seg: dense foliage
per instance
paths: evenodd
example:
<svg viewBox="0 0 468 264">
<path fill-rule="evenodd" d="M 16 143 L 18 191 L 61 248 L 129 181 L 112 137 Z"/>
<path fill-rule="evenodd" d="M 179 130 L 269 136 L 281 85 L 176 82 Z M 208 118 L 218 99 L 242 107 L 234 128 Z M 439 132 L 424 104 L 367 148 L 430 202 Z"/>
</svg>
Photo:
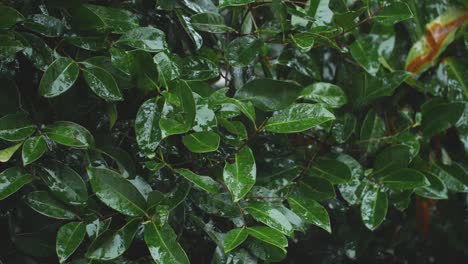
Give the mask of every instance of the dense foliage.
<svg viewBox="0 0 468 264">
<path fill-rule="evenodd" d="M 0 11 L 0 263 L 198 263 L 259 263 L 268 262 L 303 263 L 431 263 L 468 260 L 467 198 L 468 186 L 468 32 L 467 0 L 134 0 L 123 1 L 45 0 L 1 0 Z"/>
</svg>

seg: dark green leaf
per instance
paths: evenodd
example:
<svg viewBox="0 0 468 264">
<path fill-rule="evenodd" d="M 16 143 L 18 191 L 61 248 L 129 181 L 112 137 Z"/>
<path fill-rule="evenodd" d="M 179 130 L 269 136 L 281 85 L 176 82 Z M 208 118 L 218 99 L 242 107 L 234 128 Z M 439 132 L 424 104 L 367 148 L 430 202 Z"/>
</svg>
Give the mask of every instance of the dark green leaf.
<svg viewBox="0 0 468 264">
<path fill-rule="evenodd" d="M 330 83 L 319 82 L 309 86 L 305 87 L 302 92 L 301 97 L 321 103 L 333 108 L 339 108 L 347 103 L 347 98 L 344 92 L 340 87 Z"/>
<path fill-rule="evenodd" d="M 390 174 L 382 179 L 382 183 L 390 188 L 398 190 L 413 189 L 415 188 L 428 186 L 429 184 L 428 180 L 426 179 L 424 175 L 416 170 L 407 168 L 401 168 L 391 172 Z"/>
<path fill-rule="evenodd" d="M 203 153 L 216 151 L 219 147 L 220 139 L 219 135 L 217 133 L 209 131 L 204 132 L 197 132 L 187 135 L 183 137 L 183 143 L 191 152 L 198 153 Z"/>
<path fill-rule="evenodd" d="M 371 38 L 366 38 L 362 39 L 358 39 L 351 45 L 350 50 L 352 56 L 370 75 L 375 76 L 380 67 L 380 63 L 378 60 L 379 55 L 376 46 L 372 42 Z"/>
<path fill-rule="evenodd" d="M 27 115 L 21 112 L 21 113 L 10 114 L 3 116 L 0 120 L 0 138 L 9 141 L 20 141 L 28 137 L 33 134 L 37 127 L 31 121 L 27 116 Z"/>
<path fill-rule="evenodd" d="M 220 184 L 218 183 L 210 177 L 208 176 L 204 176 L 198 175 L 187 169 L 176 169 L 175 172 L 182 176 L 189 181 L 199 188 L 206 191 L 210 193 L 218 193 L 220 190 Z"/>
<path fill-rule="evenodd" d="M 287 219 L 285 215 L 275 208 L 270 204 L 266 202 L 250 202 L 245 209 L 252 217 L 258 221 L 263 223 L 277 230 L 286 235 L 291 235 L 293 231 L 293 227 Z"/>
<path fill-rule="evenodd" d="M 42 14 L 36 14 L 26 20 L 23 24 L 24 27 L 30 30 L 38 33 L 48 37 L 58 37 L 62 35 L 65 29 L 65 26 L 61 20 L 57 18 L 50 16 Z"/>
<path fill-rule="evenodd" d="M 25 185 L 32 181 L 32 176 L 28 173 L 22 169 L 18 167 L 10 167 L 0 173 L 0 201 L 15 193 Z"/>
<path fill-rule="evenodd" d="M 75 213 L 71 212 L 67 207 L 58 201 L 53 198 L 47 191 L 36 191 L 29 193 L 26 197 L 26 202 L 31 208 L 39 213 L 52 218 L 61 219 L 72 219 L 77 217 Z"/>
<path fill-rule="evenodd" d="M 447 188 L 444 183 L 441 179 L 435 175 L 431 173 L 425 173 L 424 175 L 428 181 L 429 185 L 424 187 L 420 187 L 415 189 L 415 193 L 420 196 L 425 197 L 431 199 L 447 199 L 448 197 L 448 192 Z"/>
<path fill-rule="evenodd" d="M 239 228 L 233 229 L 228 232 L 224 238 L 223 242 L 224 252 L 227 253 L 231 251 L 240 245 L 246 240 L 248 236 L 248 233 L 247 229 L 243 227 L 244 228 Z"/>
<path fill-rule="evenodd" d="M 268 121 L 265 126 L 265 129 L 268 131 L 278 133 L 295 133 L 304 131 L 324 123 L 335 119 L 335 116 L 324 107 L 318 104 L 311 104 L 299 103 L 291 106 L 283 110 L 276 112 Z"/>
<path fill-rule="evenodd" d="M 195 29 L 212 33 L 221 33 L 233 31 L 233 29 L 225 25 L 224 20 L 224 18 L 220 15 L 216 13 L 198 13 L 200 14 L 196 14 L 191 17 L 192 23 Z"/>
<path fill-rule="evenodd" d="M 100 97 L 105 100 L 110 101 L 119 101 L 123 99 L 121 92 L 115 80 L 111 74 L 104 69 L 90 63 L 84 63 L 84 68 L 81 69 L 85 80 L 90 88 Z"/>
<path fill-rule="evenodd" d="M 366 227 L 370 229 L 370 230 L 374 230 L 383 222 L 385 218 L 387 213 L 388 203 L 387 195 L 384 191 L 379 188 L 369 186 L 364 193 L 362 202 L 361 207 L 361 217 Z"/>
<path fill-rule="evenodd" d="M 79 246 L 83 240 L 86 234 L 86 229 L 84 224 L 80 222 L 71 222 L 62 226 L 59 230 L 57 234 L 56 243 L 56 252 L 60 263 L 64 263 L 76 250 Z"/>
<path fill-rule="evenodd" d="M 297 186 L 294 191 L 298 192 L 300 196 L 308 197 L 309 199 L 321 201 L 326 200 L 333 199 L 336 195 L 333 186 L 329 181 L 323 178 L 317 177 L 305 177 Z"/>
<path fill-rule="evenodd" d="M 174 105 L 166 100 L 163 107 L 162 112 L 161 118 L 159 121 L 159 125 L 161 129 L 162 138 L 172 135 L 184 133 L 188 131 L 193 127 L 193 123 L 195 119 L 196 113 L 196 107 L 194 99 L 192 92 L 190 88 L 186 82 L 181 81 L 176 83 L 175 90 L 173 93 L 177 97 L 180 102 L 180 106 Z"/>
<path fill-rule="evenodd" d="M 223 177 L 224 181 L 227 187 L 231 193 L 233 198 L 233 201 L 236 202 L 243 198 L 251 189 L 254 185 L 256 181 L 256 165 L 254 157 L 252 152 L 250 148 L 244 147 L 239 153 L 235 155 L 235 159 L 234 163 L 230 164 L 227 161 L 224 168 Z"/>
<path fill-rule="evenodd" d="M 405 20 L 411 19 L 413 16 L 413 14 L 407 4 L 403 2 L 397 1 L 396 1 L 383 8 L 383 10 L 378 13 L 375 17 L 376 21 L 378 21 L 383 24 L 392 25 L 398 22 Z"/>
<path fill-rule="evenodd" d="M 58 161 L 51 160 L 41 164 L 41 176 L 50 189 L 53 195 L 60 200 L 66 203 L 73 205 L 82 205 L 86 204 L 88 197 L 87 189 L 85 183 L 80 175 L 66 165 Z"/>
<path fill-rule="evenodd" d="M 165 34 L 160 30 L 156 28 L 150 27 L 140 27 L 142 28 L 137 28 L 129 31 L 122 35 L 116 43 L 123 44 L 130 46 L 134 48 L 139 49 L 150 52 L 158 52 L 166 49 Z"/>
<path fill-rule="evenodd" d="M 255 238 L 282 249 L 282 250 L 286 251 L 285 250 L 284 248 L 288 246 L 288 241 L 286 237 L 280 232 L 275 229 L 265 226 L 255 226 L 251 227 L 248 227 L 247 230 L 249 235 Z"/>
<path fill-rule="evenodd" d="M 381 138 L 385 136 L 386 131 L 386 127 L 384 122 L 380 116 L 373 110 L 371 109 L 366 115 L 361 128 L 360 133 L 360 138 L 365 147 L 368 152 L 374 152 L 378 147 L 381 142 Z"/>
<path fill-rule="evenodd" d="M 16 10 L 10 7 L 6 6 L 0 5 L 0 14 L 3 14 L 0 18 L 0 29 L 2 30 L 7 29 L 13 26 L 24 19 L 23 15 Z"/>
<path fill-rule="evenodd" d="M 240 6 L 247 5 L 247 4 L 255 2 L 255 0 L 220 0 L 219 3 L 219 7 L 222 8 L 232 6 Z"/>
<path fill-rule="evenodd" d="M 105 30 L 109 29 L 112 33 L 123 33 L 129 30 L 133 29 L 138 28 L 139 24 L 136 15 L 126 10 L 122 9 L 96 5 L 86 4 L 74 9 L 73 17 L 74 21 L 78 27 L 84 30 Z"/>
<path fill-rule="evenodd" d="M 423 132 L 425 136 L 429 137 L 444 131 L 452 126 L 459 120 L 463 113 L 465 107 L 464 103 L 458 102 L 448 102 L 438 98 L 436 98 L 424 104 L 421 111 L 422 115 L 422 122 L 421 124 Z"/>
<path fill-rule="evenodd" d="M 159 124 L 161 112 L 160 111 L 160 107 L 158 107 L 158 102 L 156 98 L 152 98 L 143 103 L 140 107 L 137 114 L 135 121 L 135 130 L 137 143 L 144 154 L 150 157 L 154 156 L 154 154 L 162 138 L 161 134 L 161 130 L 159 128 Z"/>
<path fill-rule="evenodd" d="M 77 64 L 72 60 L 68 58 L 61 57 L 54 61 L 47 69 L 42 77 L 39 87 L 39 93 L 43 96 L 48 98 L 55 97 L 65 92 L 70 89 L 75 82 L 78 77 L 79 73 L 79 68 Z"/>
<path fill-rule="evenodd" d="M 348 182 L 351 178 L 351 171 L 346 164 L 337 160 L 333 159 L 318 159 L 315 165 L 310 168 L 309 175 L 314 176 L 322 177 L 331 182 L 336 184 L 340 184 Z"/>
<path fill-rule="evenodd" d="M 90 167 L 87 169 L 93 190 L 99 199 L 108 206 L 126 215 L 133 216 L 142 216 L 146 215 L 146 202 L 144 198 L 134 186 L 127 180 L 117 173 L 111 170 L 103 168 L 94 168 Z"/>
<path fill-rule="evenodd" d="M 311 198 L 310 195 L 306 195 L 300 191 L 293 191 L 288 197 L 288 202 L 294 212 L 303 218 L 304 218 L 307 223 L 313 224 L 331 233 L 331 226 L 329 217 L 328 213 L 324 207 L 319 203 Z"/>
<path fill-rule="evenodd" d="M 186 264 L 190 263 L 188 258 L 186 254 L 180 245 L 177 241 L 177 236 L 173 229 L 167 224 L 160 226 L 153 222 L 151 222 L 145 225 L 144 238 L 153 259 L 158 263 L 171 263 Z"/>
<path fill-rule="evenodd" d="M 124 226 L 120 229 L 115 232 L 106 232 L 99 236 L 90 246 L 86 254 L 87 258 L 92 259 L 105 261 L 115 259 L 122 255 L 125 251 L 129 249 L 137 232 L 137 231 L 141 224 L 141 219 L 136 218 L 131 220 Z"/>
<path fill-rule="evenodd" d="M 58 121 L 48 126 L 43 130 L 47 136 L 56 142 L 63 145 L 76 148 L 90 148 L 94 146 L 94 139 L 91 133 L 85 128 L 75 123 L 66 121 Z"/>
<path fill-rule="evenodd" d="M 385 176 L 394 171 L 400 169 L 408 167 L 410 160 L 410 150 L 408 146 L 402 145 L 395 145 L 388 147 L 378 153 L 374 162 L 374 174 L 381 176 Z"/>
<path fill-rule="evenodd" d="M 257 79 L 248 83 L 237 91 L 235 97 L 243 101 L 250 101 L 258 108 L 264 111 L 272 111 L 284 109 L 291 105 L 299 96 L 302 88 L 294 83 L 268 79 Z"/>
<path fill-rule="evenodd" d="M 228 62 L 230 64 L 237 67 L 244 67 L 250 65 L 256 59 L 260 52 L 263 42 L 260 40 L 251 36 L 244 36 L 236 39 L 231 42 L 227 47 L 225 55 Z"/>
</svg>

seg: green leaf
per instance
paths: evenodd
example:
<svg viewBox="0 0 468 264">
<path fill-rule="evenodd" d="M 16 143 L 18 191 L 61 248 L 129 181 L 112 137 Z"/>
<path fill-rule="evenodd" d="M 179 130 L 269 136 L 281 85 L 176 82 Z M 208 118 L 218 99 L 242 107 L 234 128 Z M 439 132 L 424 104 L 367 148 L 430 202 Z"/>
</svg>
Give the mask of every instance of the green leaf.
<svg viewBox="0 0 468 264">
<path fill-rule="evenodd" d="M 199 188 L 209 193 L 219 193 L 221 185 L 209 176 L 204 176 L 198 175 L 187 169 L 176 169 L 175 172 L 182 176 L 189 181 Z"/>
<path fill-rule="evenodd" d="M 42 77 L 39 87 L 39 93 L 43 96 L 47 98 L 55 97 L 64 93 L 70 89 L 77 79 L 79 74 L 79 68 L 77 64 L 72 60 L 68 58 L 62 57 L 54 61 L 47 69 Z"/>
<path fill-rule="evenodd" d="M 0 150 L 0 162 L 8 162 L 11 158 L 21 146 L 24 143 L 22 142 L 17 144 L 16 144 L 7 148 Z"/>
<path fill-rule="evenodd" d="M 86 234 L 86 229 L 84 224 L 80 222 L 71 222 L 62 226 L 59 230 L 57 234 L 56 243 L 56 252 L 60 263 L 64 263 L 76 250 L 79 246 L 83 240 Z"/>
<path fill-rule="evenodd" d="M 193 93 L 196 105 L 196 114 L 194 122 L 194 125 L 192 129 L 196 132 L 207 132 L 213 130 L 217 125 L 217 121 L 216 114 L 212 108 L 209 103 L 209 98 L 204 98 L 195 93 Z"/>
<path fill-rule="evenodd" d="M 377 48 L 372 42 L 371 38 L 364 38 L 356 40 L 350 47 L 350 52 L 352 56 L 370 75 L 375 76 L 380 67 L 379 56 Z"/>
<path fill-rule="evenodd" d="M 308 197 L 310 199 L 314 200 L 323 201 L 331 199 L 336 196 L 333 186 L 329 181 L 324 178 L 316 177 L 306 177 L 302 179 L 294 190 L 294 191 L 298 192 L 300 196 Z"/>
<path fill-rule="evenodd" d="M 234 31 L 235 30 L 225 25 L 223 17 L 217 13 L 213 13 L 209 12 L 207 13 L 199 13 L 192 16 L 191 17 L 192 25 L 193 25 L 195 29 L 212 33 L 222 33 Z"/>
<path fill-rule="evenodd" d="M 0 30 L 3 30 L 11 28 L 13 26 L 24 19 L 23 15 L 16 10 L 10 7 L 6 6 L 0 5 L 0 14 L 3 14 L 0 18 Z"/>
<path fill-rule="evenodd" d="M 233 198 L 233 201 L 236 202 L 243 198 L 251 189 L 254 185 L 256 181 L 256 166 L 254 157 L 251 149 L 246 146 L 235 155 L 235 159 L 234 163 L 230 164 L 227 161 L 224 168 L 223 177 L 224 181 L 227 187 L 231 193 Z"/>
<path fill-rule="evenodd" d="M 382 118 L 372 109 L 366 114 L 366 115 L 361 128 L 360 133 L 360 138 L 363 142 L 365 146 L 366 152 L 373 152 L 379 147 L 380 143 L 380 138 L 384 137 L 386 133 L 386 127 L 384 122 Z"/>
<path fill-rule="evenodd" d="M 65 37 L 65 40 L 72 45 L 73 45 L 80 48 L 91 51 L 97 51 L 105 49 L 109 44 L 107 39 L 106 36 L 101 36 L 99 35 L 95 36 L 91 36 L 81 35 L 79 36 L 75 36 Z"/>
<path fill-rule="evenodd" d="M 219 76 L 219 70 L 217 65 L 212 61 L 206 58 L 202 57 L 187 57 L 182 59 L 178 58 L 176 61 L 180 70 L 180 79 L 194 81 L 200 81 L 209 80 L 215 78 Z"/>
<path fill-rule="evenodd" d="M 159 121 L 159 125 L 161 129 L 162 137 L 163 139 L 171 135 L 180 134 L 184 133 L 190 130 L 193 126 L 196 114 L 196 107 L 194 98 L 191 90 L 187 83 L 182 81 L 176 83 L 175 89 L 172 93 L 177 96 L 180 101 L 180 106 L 174 105 L 166 100 L 163 107 L 161 118 Z"/>
<path fill-rule="evenodd" d="M 236 106 L 245 116 L 255 124 L 256 114 L 255 109 L 252 103 L 250 102 L 243 102 L 233 98 L 227 98 L 221 102 L 228 104 L 232 104 Z"/>
<path fill-rule="evenodd" d="M 264 111 L 272 111 L 284 109 L 291 105 L 299 96 L 302 88 L 294 83 L 269 79 L 256 79 L 242 86 L 236 93 L 235 97 L 243 101 L 251 101 L 254 105 L 256 107 Z"/>
<path fill-rule="evenodd" d="M 294 191 L 288 196 L 288 202 L 292 210 L 297 214 L 303 218 L 309 223 L 317 226 L 321 228 L 330 233 L 331 233 L 331 226 L 329 217 L 328 213 L 324 207 L 319 203 L 311 198 L 311 195 L 307 195 L 301 189 Z"/>
<path fill-rule="evenodd" d="M 424 175 L 416 170 L 407 168 L 402 168 L 393 171 L 387 176 L 382 179 L 382 183 L 386 186 L 393 189 L 400 190 L 412 189 L 420 187 L 428 186 L 429 182 Z"/>
<path fill-rule="evenodd" d="M 20 113 L 9 114 L 4 116 L 0 119 L 0 138 L 9 141 L 20 141 L 25 139 L 34 133 L 37 127 L 32 122 L 24 113 L 20 112 Z"/>
<path fill-rule="evenodd" d="M 326 105 L 333 108 L 339 108 L 347 103 L 347 98 L 343 90 L 339 86 L 329 83 L 319 82 L 308 86 L 303 89 L 301 96 L 305 99 L 312 100 Z"/>
<path fill-rule="evenodd" d="M 108 218 L 102 220 L 98 218 L 86 225 L 86 231 L 88 235 L 89 238 L 93 241 L 107 230 L 108 230 L 112 220 L 112 216 Z"/>
<path fill-rule="evenodd" d="M 197 50 L 201 48 L 203 44 L 203 39 L 200 34 L 196 31 L 195 30 L 193 24 L 192 26 L 191 18 L 187 16 L 183 15 L 183 13 L 179 11 L 176 11 L 176 14 L 179 21 L 185 31 L 189 37 L 193 42 Z"/>
<path fill-rule="evenodd" d="M 109 231 L 105 232 L 96 239 L 92 243 L 89 247 L 85 257 L 95 260 L 100 260 L 105 261 L 115 259 L 125 253 L 125 251 L 129 249 L 137 232 L 137 231 L 141 224 L 141 219 L 136 218 L 131 220 L 127 223 L 120 229 L 115 232 L 111 232 Z"/>
<path fill-rule="evenodd" d="M 132 216 L 143 216 L 147 215 L 145 210 L 146 208 L 146 202 L 144 198 L 136 188 L 127 180 L 117 173 L 111 170 L 103 168 L 97 168 L 89 167 L 87 170 L 93 190 L 97 196 L 103 203 L 125 215 Z"/>
<path fill-rule="evenodd" d="M 23 44 L 18 40 L 16 40 L 14 35 L 12 34 L 0 34 L 0 43 L 2 43 L 2 45 L 0 45 L 0 60 L 6 60 L 4 59 L 13 60 L 17 52 L 21 51 L 25 48 Z"/>
<path fill-rule="evenodd" d="M 383 24 L 388 25 L 392 25 L 398 22 L 406 20 L 413 18 L 413 14 L 411 10 L 407 4 L 403 2 L 397 1 L 391 3 L 387 6 L 383 8 L 383 10 L 378 13 L 377 14 L 374 18 L 377 21 Z"/>
<path fill-rule="evenodd" d="M 89 148 L 94 147 L 94 139 L 91 133 L 85 128 L 75 123 L 67 121 L 57 121 L 51 125 L 47 126 L 43 130 L 47 136 L 56 142 L 63 145 L 76 148 Z"/>
<path fill-rule="evenodd" d="M 186 254 L 180 245 L 177 241 L 177 236 L 173 229 L 167 224 L 162 226 L 158 226 L 155 222 L 151 222 L 145 225 L 144 235 L 144 239 L 153 258 L 157 263 L 167 263 L 188 264 L 190 263 L 188 258 Z"/>
<path fill-rule="evenodd" d="M 288 241 L 285 235 L 275 229 L 271 228 L 267 226 L 255 226 L 251 227 L 248 227 L 247 230 L 249 235 L 255 238 L 272 245 L 282 249 L 283 251 L 287 251 L 284 248 L 288 246 Z"/>
<path fill-rule="evenodd" d="M 136 174 L 136 168 L 135 164 L 131 155 L 124 150 L 118 147 L 116 147 L 109 145 L 105 145 L 107 146 L 101 146 L 99 150 L 103 152 L 104 154 L 108 156 L 116 162 L 120 172 L 124 178 L 134 178 Z"/>
<path fill-rule="evenodd" d="M 384 191 L 379 188 L 374 187 L 370 186 L 364 193 L 362 202 L 361 207 L 361 217 L 366 227 L 371 230 L 375 230 L 384 220 L 386 216 L 388 206 L 388 202 L 387 195 Z"/>
<path fill-rule="evenodd" d="M 242 36 L 230 42 L 226 49 L 225 55 L 227 62 L 233 66 L 238 67 L 244 67 L 252 64 L 259 54 L 260 50 L 264 43 L 261 40 L 251 36 Z"/>
<path fill-rule="evenodd" d="M 123 33 L 129 30 L 134 29 L 139 27 L 139 23 L 136 15 L 128 11 L 123 9 L 104 6 L 97 5 L 85 4 L 73 9 L 73 19 L 78 28 L 85 30 L 97 30 L 101 31 L 105 30 L 109 30 L 114 33 Z"/>
<path fill-rule="evenodd" d="M 244 209 L 256 220 L 263 223 L 268 226 L 277 230 L 286 235 L 291 235 L 294 231 L 292 226 L 288 220 L 285 215 L 275 208 L 270 204 L 266 202 L 250 202 Z"/>
<path fill-rule="evenodd" d="M 116 43 L 117 44 L 124 44 L 130 46 L 134 48 L 143 50 L 149 52 L 157 52 L 165 50 L 167 47 L 165 40 L 165 34 L 160 30 L 156 28 L 150 27 L 141 27 L 129 31 L 122 35 Z"/>
<path fill-rule="evenodd" d="M 10 167 L 0 173 L 0 201 L 15 193 L 25 185 L 32 181 L 32 176 L 21 168 L 17 167 Z"/>
<path fill-rule="evenodd" d="M 22 51 L 25 57 L 31 61 L 35 66 L 37 68 L 41 70 L 41 71 L 45 71 L 48 67 L 54 61 L 58 54 L 54 51 L 39 37 L 33 34 L 25 32 L 17 33 L 16 36 L 23 44 L 26 47 Z"/>
<path fill-rule="evenodd" d="M 233 6 L 243 6 L 248 4 L 251 3 L 255 2 L 255 0 L 220 0 L 219 3 L 219 7 L 222 8 Z"/>
<path fill-rule="evenodd" d="M 156 54 L 153 58 L 153 60 L 157 67 L 159 76 L 159 83 L 163 86 L 167 88 L 169 84 L 169 82 L 173 80 L 180 75 L 179 68 L 178 66 L 168 54 L 164 52 L 161 52 Z"/>
<path fill-rule="evenodd" d="M 119 88 L 115 80 L 111 74 L 104 69 L 90 63 L 83 63 L 84 67 L 81 70 L 83 74 L 84 78 L 86 82 L 93 92 L 97 94 L 101 98 L 108 101 L 119 101 L 124 99 Z"/>
<path fill-rule="evenodd" d="M 43 14 L 35 14 L 26 20 L 23 24 L 24 27 L 30 30 L 38 33 L 43 35 L 47 37 L 60 37 L 64 32 L 65 26 L 61 20 L 52 16 L 47 15 Z"/>
<path fill-rule="evenodd" d="M 276 133 L 295 133 L 304 131 L 324 123 L 335 119 L 335 116 L 324 107 L 318 104 L 311 104 L 299 103 L 291 106 L 283 110 L 276 112 L 268 121 L 265 126 L 265 130 Z"/>
<path fill-rule="evenodd" d="M 195 132 L 191 134 L 187 135 L 183 137 L 183 143 L 191 152 L 198 153 L 203 153 L 216 151 L 218 149 L 220 141 L 220 137 L 217 133 L 209 131 L 204 132 Z"/>
<path fill-rule="evenodd" d="M 450 102 L 437 98 L 423 104 L 421 109 L 422 117 L 421 125 L 423 133 L 426 137 L 429 137 L 442 132 L 446 130 L 451 127 L 459 120 L 463 113 L 465 108 L 465 104 L 461 102 Z"/>
<path fill-rule="evenodd" d="M 142 104 L 139 109 L 135 121 L 135 127 L 136 139 L 139 147 L 145 155 L 149 157 L 153 157 L 156 150 L 162 138 L 161 131 L 159 127 L 159 123 L 161 115 L 160 107 L 158 105 L 158 100 L 155 98 L 151 98 Z"/>
<path fill-rule="evenodd" d="M 394 145 L 384 149 L 384 150 L 378 153 L 375 159 L 374 164 L 374 174 L 380 176 L 385 176 L 394 171 L 400 169 L 408 167 L 411 158 L 410 155 L 410 147 L 403 145 Z"/>
<path fill-rule="evenodd" d="M 223 243 L 224 252 L 227 253 L 231 251 L 240 245 L 246 240 L 248 236 L 248 232 L 246 228 L 242 227 L 243 228 L 236 228 L 229 231 L 224 238 Z"/>
<path fill-rule="evenodd" d="M 408 72 L 402 71 L 396 71 L 389 73 L 382 74 L 380 70 L 375 77 L 365 72 L 361 75 L 358 75 L 359 81 L 357 82 L 361 82 L 359 86 L 355 88 L 358 92 L 355 96 L 356 100 L 353 102 L 355 106 L 361 107 L 374 101 L 375 100 L 384 96 L 389 96 L 393 94 L 396 88 L 397 88 L 407 79 L 412 75 Z"/>
<path fill-rule="evenodd" d="M 302 32 L 298 33 L 291 35 L 291 37 L 294 43 L 297 47 L 303 51 L 310 51 L 314 45 L 316 36 L 315 33 L 305 32 Z"/>
<path fill-rule="evenodd" d="M 60 202 L 56 200 L 46 191 L 36 191 L 29 193 L 26 197 L 26 203 L 34 210 L 39 213 L 52 218 L 61 219 L 73 219 L 77 217 L 75 213 L 71 212 L 67 207 Z"/>
<path fill-rule="evenodd" d="M 425 173 L 424 175 L 428 181 L 429 185 L 422 187 L 417 188 L 416 187 L 415 192 L 417 195 L 431 199 L 447 199 L 448 197 L 448 192 L 447 188 L 442 180 L 437 176 L 431 173 Z"/>
<path fill-rule="evenodd" d="M 445 165 L 437 163 L 433 163 L 431 168 L 433 173 L 439 177 L 447 187 L 450 190 L 457 192 L 461 192 L 468 193 L 468 173 L 460 164 L 456 163 L 449 165 Z"/>
<path fill-rule="evenodd" d="M 47 145 L 44 136 L 37 136 L 29 138 L 24 142 L 22 150 L 22 155 L 23 165 L 25 166 L 30 164 L 36 161 L 43 156 L 47 149 Z"/>
<path fill-rule="evenodd" d="M 73 205 L 82 205 L 86 204 L 88 197 L 87 189 L 85 183 L 79 174 L 69 167 L 63 163 L 54 160 L 50 160 L 41 164 L 41 176 L 43 180 L 49 188 L 54 196 L 63 202 Z"/>
<path fill-rule="evenodd" d="M 314 176 L 322 177 L 335 184 L 340 184 L 348 182 L 351 178 L 351 171 L 347 165 L 337 160 L 333 159 L 327 159 L 323 158 L 317 160 L 315 165 L 310 168 L 309 175 Z"/>
<path fill-rule="evenodd" d="M 332 128 L 332 132 L 334 136 L 338 143 L 343 143 L 347 141 L 356 131 L 356 127 L 357 121 L 355 116 L 349 113 L 345 113 L 341 118 L 337 119 L 334 124 Z"/>
</svg>

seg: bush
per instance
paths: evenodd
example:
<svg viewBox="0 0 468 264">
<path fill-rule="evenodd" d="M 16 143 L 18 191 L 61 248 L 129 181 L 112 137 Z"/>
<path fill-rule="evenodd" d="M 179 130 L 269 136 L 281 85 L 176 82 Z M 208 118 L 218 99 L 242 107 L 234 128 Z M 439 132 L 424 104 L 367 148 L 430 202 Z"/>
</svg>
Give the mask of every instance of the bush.
<svg viewBox="0 0 468 264">
<path fill-rule="evenodd" d="M 328 0 L 296 1 L 215 0 L 47 1 L 4 0 L 0 7 L 0 254 L 0 263 L 169 263 L 261 263 L 266 262 L 309 263 L 429 263 L 468 259 L 467 201 L 468 183 L 468 114 L 467 49 L 468 45 L 466 0 L 350 1 Z"/>
</svg>

